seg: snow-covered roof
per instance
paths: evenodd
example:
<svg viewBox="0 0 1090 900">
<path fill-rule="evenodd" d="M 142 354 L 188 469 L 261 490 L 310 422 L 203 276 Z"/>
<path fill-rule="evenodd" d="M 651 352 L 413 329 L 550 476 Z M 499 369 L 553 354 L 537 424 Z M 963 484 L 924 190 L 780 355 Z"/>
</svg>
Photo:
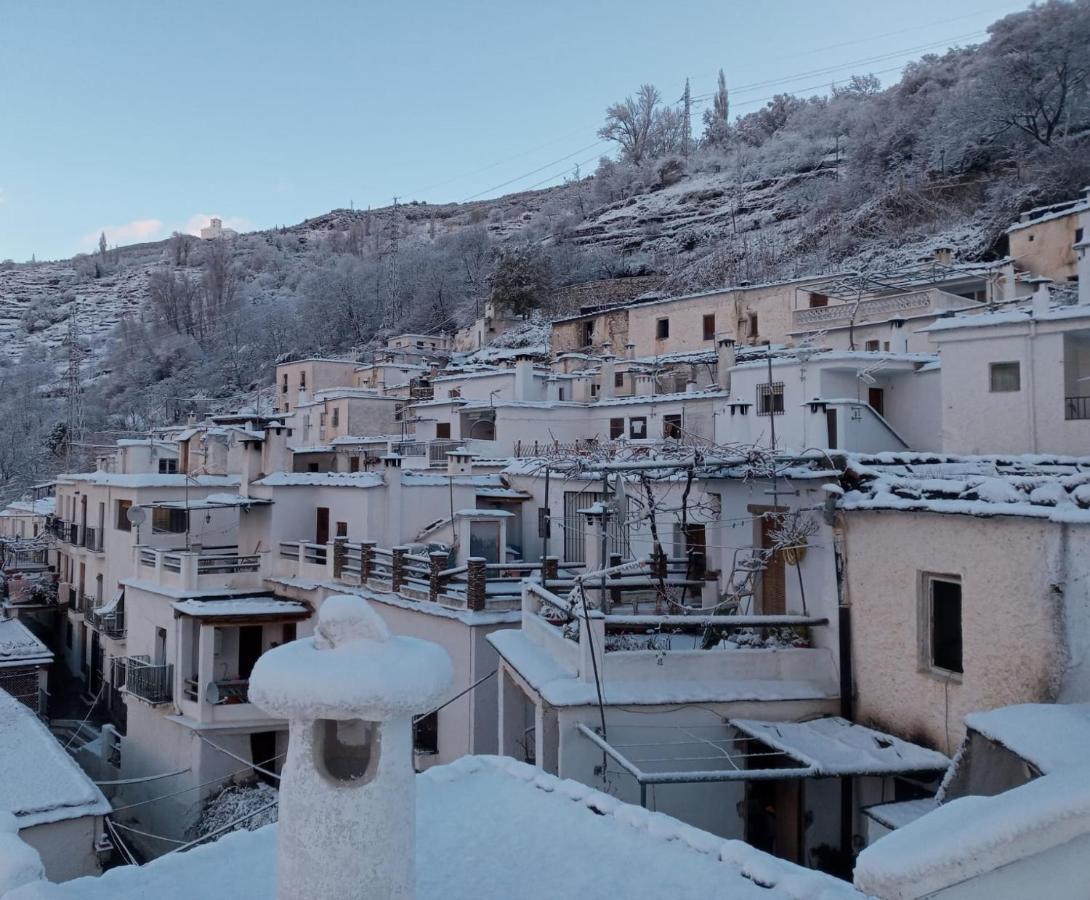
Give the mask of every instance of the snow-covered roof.
<svg viewBox="0 0 1090 900">
<path fill-rule="evenodd" d="M 968 728 L 1005 747 L 1032 765 L 1043 774 L 1085 763 L 1090 745 L 1090 703 L 1076 704 L 1018 704 L 966 715 L 965 723 Z"/>
<path fill-rule="evenodd" d="M 346 473 L 334 472 L 318 473 L 286 472 L 275 472 L 254 483 L 258 485 L 273 487 L 294 486 L 314 486 L 367 488 L 378 487 L 384 483 L 383 476 L 378 473 L 368 472 Z"/>
<path fill-rule="evenodd" d="M 951 801 L 899 828 L 867 848 L 858 857 L 854 875 L 855 884 L 861 891 L 890 900 L 931 896 L 945 888 L 1068 843 L 1090 832 L 1090 766 L 1083 765 L 1055 772 L 994 796 L 966 796 Z M 1040 872 L 1039 890 L 1034 896 L 1053 897 L 1048 884 L 1050 869 L 1046 861 Z"/>
<path fill-rule="evenodd" d="M 1090 459 L 1039 455 L 1005 456 L 958 456 L 908 452 L 848 456 L 844 479 L 846 491 L 837 503 L 844 510 L 888 510 L 919 511 L 980 516 L 1024 516 L 1064 523 L 1090 524 Z"/>
<path fill-rule="evenodd" d="M 746 719 L 730 719 L 730 724 L 742 732 L 802 761 L 810 768 L 813 777 L 852 775 L 875 775 L 914 772 L 931 772 L 945 770 L 951 761 L 942 754 L 835 716 L 800 722 L 783 722 Z"/>
<path fill-rule="evenodd" d="M 245 497 L 237 494 L 215 493 L 202 498 L 186 500 L 155 501 L 146 505 L 156 508 L 202 510 L 239 507 L 246 508 L 257 505 L 267 505 L 274 502 L 267 498 Z"/>
<path fill-rule="evenodd" d="M 50 664 L 55 656 L 49 649 L 23 622 L 16 618 L 0 619 L 0 668 L 19 666 Z"/>
<path fill-rule="evenodd" d="M 99 789 L 80 768 L 32 711 L 4 691 L 0 691 L 0 759 L 4 760 L 0 774 L 0 809 L 10 810 L 16 817 L 21 828 L 80 817 L 104 815 L 110 811 L 110 805 Z"/>
<path fill-rule="evenodd" d="M 713 388 L 699 391 L 666 393 L 618 397 L 599 399 L 595 402 L 587 404 L 588 408 L 648 404 L 679 403 L 709 400 L 725 399 L 729 397 L 729 393 Z"/>
<path fill-rule="evenodd" d="M 417 775 L 416 896 L 421 900 L 479 900 L 483 897 L 549 900 L 577 893 L 581 900 L 614 900 L 618 897 L 669 897 L 673 900 L 704 900 L 727 897 L 733 900 L 844 900 L 862 897 L 848 883 L 768 855 L 738 840 L 726 840 L 684 824 L 668 816 L 623 803 L 616 798 L 508 758 L 473 756 Z M 170 854 L 144 866 L 120 866 L 97 878 L 87 877 L 59 884 L 32 883 L 10 893 L 7 900 L 134 900 L 148 896 L 163 900 L 187 900 L 202 895 L 222 900 L 274 900 L 276 888 L 276 824 L 254 831 L 240 831 L 183 854 Z"/>
<path fill-rule="evenodd" d="M 305 603 L 267 596 L 252 596 L 221 599 L 186 599 L 171 604 L 177 614 L 204 619 L 230 617 L 307 617 L 310 613 L 310 609 Z"/>
<path fill-rule="evenodd" d="M 911 800 L 878 804 L 865 808 L 863 811 L 868 817 L 892 830 L 900 828 L 934 810 L 937 806 L 937 799 L 933 797 L 925 797 Z"/>
<path fill-rule="evenodd" d="M 144 488 L 148 487 L 169 488 L 200 487 L 236 487 L 240 482 L 239 475 L 204 475 L 190 476 L 183 474 L 135 473 L 127 474 L 101 472 L 58 475 L 58 479 L 70 482 L 81 482 L 98 485 L 127 488 Z"/>
<path fill-rule="evenodd" d="M 464 508 L 456 511 L 455 516 L 461 518 L 467 518 L 488 519 L 513 517 L 513 513 L 505 510 L 493 509 Z"/>
<path fill-rule="evenodd" d="M 1020 221 L 1011 225 L 1007 230 L 1008 234 L 1034 226 L 1044 222 L 1055 220 L 1090 210 L 1090 200 L 1080 199 L 1036 208 L 1023 213 Z"/>
<path fill-rule="evenodd" d="M 1045 311 L 1034 313 L 1031 305 L 1027 305 L 990 312 L 940 318 L 920 331 L 934 334 L 957 330 L 1019 324 L 1027 324 L 1033 321 L 1063 321 L 1090 318 L 1090 306 L 1077 304 L 1054 306 Z"/>
<path fill-rule="evenodd" d="M 333 452 L 334 449 L 331 445 L 325 444 L 314 445 L 288 448 L 290 453 L 297 454 L 307 454 L 326 453 Z"/>
<path fill-rule="evenodd" d="M 678 678 L 662 677 L 663 669 L 658 669 L 659 677 L 605 678 L 602 683 L 602 700 L 608 705 L 663 705 L 743 701 L 822 700 L 835 696 L 838 691 L 830 670 L 825 671 L 820 666 L 811 679 L 706 677 Z M 592 706 L 599 702 L 595 682 L 582 679 L 563 666 L 542 646 L 529 640 L 521 630 L 509 629 L 494 632 L 486 637 L 500 654 L 545 701 L 554 706 Z M 716 662 L 711 651 L 695 651 L 704 654 L 709 663 Z"/>
<path fill-rule="evenodd" d="M 42 516 L 51 515 L 56 511 L 56 497 L 47 497 L 34 500 L 23 500 L 10 502 L 5 509 L 0 512 L 0 516 L 15 517 L 30 515 Z"/>
</svg>

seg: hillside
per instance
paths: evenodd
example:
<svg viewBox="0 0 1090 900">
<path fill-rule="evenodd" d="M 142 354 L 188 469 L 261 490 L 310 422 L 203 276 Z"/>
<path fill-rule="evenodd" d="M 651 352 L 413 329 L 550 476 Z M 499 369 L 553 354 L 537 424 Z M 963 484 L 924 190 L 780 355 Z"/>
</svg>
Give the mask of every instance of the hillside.
<svg viewBox="0 0 1090 900">
<path fill-rule="evenodd" d="M 77 358 L 81 428 L 137 431 L 202 408 L 193 397 L 240 403 L 270 381 L 276 361 L 303 354 L 364 355 L 388 335 L 405 330 L 451 330 L 471 320 L 486 299 L 546 318 L 585 298 L 575 285 L 625 276 L 654 276 L 667 292 L 676 293 L 846 269 L 876 273 L 915 261 L 939 246 L 952 247 L 962 260 L 991 259 L 1006 253 L 1004 229 L 1021 210 L 1071 197 L 1090 180 L 1090 0 L 1052 0 L 994 23 L 985 42 L 912 62 L 896 83 L 883 88 L 874 76 L 860 75 L 818 97 L 776 96 L 755 112 L 731 118 L 725 79 L 705 116 L 700 139 L 688 141 L 675 106 L 665 105 L 652 85 L 608 108 L 601 134 L 617 144 L 590 175 L 547 188 L 462 204 L 430 204 L 420 200 L 372 210 L 333 210 L 292 226 L 244 234 L 231 241 L 203 241 L 186 236 L 63 261 L 0 265 L 0 374 L 7 388 L 0 404 L 9 426 L 0 439 L 0 476 L 17 486 L 54 469 L 73 391 L 64 371 Z M 66 344 L 71 321 L 76 347 Z"/>
</svg>

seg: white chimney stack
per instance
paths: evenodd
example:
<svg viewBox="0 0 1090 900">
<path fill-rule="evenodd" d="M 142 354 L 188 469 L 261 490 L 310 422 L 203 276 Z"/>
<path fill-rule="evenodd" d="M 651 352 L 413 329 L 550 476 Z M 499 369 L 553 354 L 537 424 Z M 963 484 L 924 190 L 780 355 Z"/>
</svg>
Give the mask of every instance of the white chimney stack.
<svg viewBox="0 0 1090 900">
<path fill-rule="evenodd" d="M 1049 312 L 1051 304 L 1051 298 L 1049 285 L 1047 281 L 1039 283 L 1032 297 L 1032 314 L 1034 318 L 1042 318 Z"/>
<path fill-rule="evenodd" d="M 1015 301 L 1017 294 L 1017 287 L 1015 267 L 1013 261 L 1008 261 L 1002 268 L 1002 284 L 1001 299 L 1006 302 Z"/>
<path fill-rule="evenodd" d="M 515 400 L 525 401 L 534 399 L 533 381 L 534 377 L 533 366 L 533 359 L 529 356 L 520 356 L 516 358 L 514 369 L 514 381 L 513 394 Z"/>
<path fill-rule="evenodd" d="M 717 384 L 721 390 L 729 392 L 731 383 L 730 371 L 736 363 L 735 341 L 728 337 L 719 337 L 716 342 L 717 350 Z"/>
<path fill-rule="evenodd" d="M 898 317 L 890 320 L 890 348 L 892 352 L 899 353 L 908 353 L 908 332 L 905 327 L 906 323 L 905 319 Z"/>
<path fill-rule="evenodd" d="M 607 352 L 603 357 L 600 369 L 600 379 L 598 395 L 599 400 L 609 399 L 615 397 L 615 358 L 612 354 Z"/>
<path fill-rule="evenodd" d="M 411 900 L 415 895 L 415 847 L 416 781 L 413 766 L 413 717 L 433 710 L 449 693 L 453 679 L 451 660 L 440 646 L 418 639 L 392 636 L 384 622 L 362 597 L 332 595 L 321 604 L 315 635 L 274 648 L 259 659 L 249 681 L 249 699 L 269 714 L 289 721 L 288 749 L 280 783 L 277 861 L 277 900 L 313 898 Z"/>
</svg>

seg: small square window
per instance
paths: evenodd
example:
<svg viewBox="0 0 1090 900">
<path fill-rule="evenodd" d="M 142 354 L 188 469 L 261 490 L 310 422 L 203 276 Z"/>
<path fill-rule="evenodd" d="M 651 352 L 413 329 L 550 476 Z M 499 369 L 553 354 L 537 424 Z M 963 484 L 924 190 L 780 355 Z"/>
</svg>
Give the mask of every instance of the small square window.
<svg viewBox="0 0 1090 900">
<path fill-rule="evenodd" d="M 646 417 L 634 417 L 629 420 L 629 435 L 631 439 L 636 440 L 645 439 L 647 436 Z"/>
<path fill-rule="evenodd" d="M 614 386 L 619 388 L 624 386 L 624 374 L 620 372 L 616 372 L 614 375 Z"/>
<path fill-rule="evenodd" d="M 436 438 L 444 440 L 450 439 L 451 435 L 451 424 L 448 422 L 438 422 L 436 425 Z"/>
<path fill-rule="evenodd" d="M 176 474 L 178 471 L 178 460 L 173 458 L 169 459 L 162 459 L 158 460 L 158 470 L 159 474 Z"/>
<path fill-rule="evenodd" d="M 869 340 L 865 342 L 865 350 L 868 352 L 878 352 L 880 349 L 880 340 Z"/>
<path fill-rule="evenodd" d="M 669 318 L 661 318 L 656 321 L 656 339 L 661 340 L 669 338 L 670 334 L 669 322 Z"/>
<path fill-rule="evenodd" d="M 826 307 L 828 304 L 828 296 L 821 293 L 810 293 L 809 300 L 809 304 L 810 308 L 815 308 Z"/>
<path fill-rule="evenodd" d="M 624 436 L 625 422 L 623 418 L 611 418 L 609 424 L 609 433 L 610 439 L 618 439 Z"/>
<path fill-rule="evenodd" d="M 716 327 L 714 314 L 705 314 L 703 317 L 703 338 L 705 341 L 714 340 Z"/>
<path fill-rule="evenodd" d="M 1020 362 L 1002 362 L 1000 363 L 991 363 L 989 367 L 989 374 L 990 392 L 1020 392 Z"/>
<path fill-rule="evenodd" d="M 955 576 L 942 576 L 927 574 L 923 578 L 923 588 L 921 626 L 925 631 L 922 642 L 923 658 L 926 668 L 945 673 L 963 674 L 962 611 L 962 584 Z"/>
<path fill-rule="evenodd" d="M 784 411 L 784 383 L 757 384 L 757 396 L 756 409 L 757 415 L 782 415 Z"/>
</svg>

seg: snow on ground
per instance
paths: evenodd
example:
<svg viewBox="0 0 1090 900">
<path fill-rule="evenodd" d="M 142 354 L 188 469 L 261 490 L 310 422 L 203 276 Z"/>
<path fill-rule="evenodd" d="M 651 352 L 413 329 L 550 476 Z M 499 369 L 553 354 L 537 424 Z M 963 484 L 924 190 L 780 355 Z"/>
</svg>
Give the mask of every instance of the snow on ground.
<svg viewBox="0 0 1090 900">
<path fill-rule="evenodd" d="M 274 806 L 262 812 L 257 812 L 272 803 L 277 803 L 278 790 L 263 782 L 247 785 L 229 785 L 207 803 L 194 829 L 196 837 L 217 833 L 231 823 L 247 815 L 252 816 L 230 830 L 244 829 L 252 831 L 276 821 L 278 809 Z"/>
<path fill-rule="evenodd" d="M 666 816 L 629 805 L 585 786 L 550 776 L 528 765 L 500 757 L 467 757 L 454 764 L 434 768 L 418 777 L 417 856 L 417 897 L 421 900 L 480 900 L 486 898 L 545 900 L 577 895 L 582 900 L 657 900 L 664 897 L 673 900 L 844 900 L 863 896 L 844 882 L 772 857 L 738 841 L 726 841 Z M 272 900 L 275 895 L 276 825 L 249 832 L 240 832 L 182 854 L 170 854 L 144 867 L 119 867 L 98 878 L 83 878 L 56 885 L 38 882 L 11 892 L 7 900 L 133 900 L 153 897 L 157 900 L 191 900 L 195 897 L 214 897 L 218 900 Z"/>
</svg>

